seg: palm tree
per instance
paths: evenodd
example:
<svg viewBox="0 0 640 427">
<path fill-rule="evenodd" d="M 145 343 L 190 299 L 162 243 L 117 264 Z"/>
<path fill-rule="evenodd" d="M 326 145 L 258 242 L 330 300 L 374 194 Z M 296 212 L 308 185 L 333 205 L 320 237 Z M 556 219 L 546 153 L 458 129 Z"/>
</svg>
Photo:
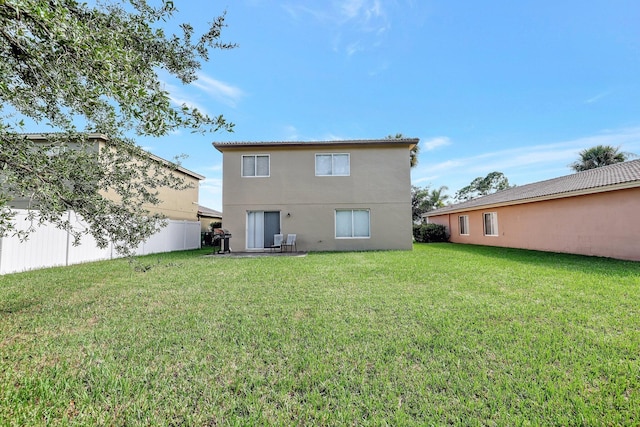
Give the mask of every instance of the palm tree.
<svg viewBox="0 0 640 427">
<path fill-rule="evenodd" d="M 418 160 L 419 146 L 416 144 L 411 148 L 410 153 L 410 167 L 413 168 L 418 165 Z"/>
<path fill-rule="evenodd" d="M 445 206 L 445 202 L 450 199 L 450 196 L 442 193 L 447 190 L 448 190 L 448 186 L 442 186 L 437 189 L 432 189 L 429 194 L 428 199 L 429 197 L 429 202 L 430 210 L 440 208 Z"/>
<path fill-rule="evenodd" d="M 635 155 L 631 153 L 624 153 L 619 151 L 620 147 L 615 147 L 607 145 L 599 145 L 583 150 L 579 153 L 579 159 L 570 165 L 573 170 L 577 172 L 583 171 L 609 165 L 626 161 L 630 157 Z"/>
</svg>

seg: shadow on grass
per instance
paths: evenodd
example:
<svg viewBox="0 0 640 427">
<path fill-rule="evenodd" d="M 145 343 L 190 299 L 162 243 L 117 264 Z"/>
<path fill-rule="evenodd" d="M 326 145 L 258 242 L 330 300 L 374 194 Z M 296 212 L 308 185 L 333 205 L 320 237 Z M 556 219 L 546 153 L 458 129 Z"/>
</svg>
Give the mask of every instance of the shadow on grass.
<svg viewBox="0 0 640 427">
<path fill-rule="evenodd" d="M 552 268 L 557 268 L 570 271 L 579 271 L 587 273 L 594 273 L 612 275 L 618 275 L 623 277 L 632 276 L 640 277 L 640 262 L 593 256 L 551 252 L 524 249 L 477 245 L 453 243 L 414 243 L 417 246 L 431 247 L 445 253 L 467 254 L 501 260 L 508 262 L 516 262 Z"/>
</svg>

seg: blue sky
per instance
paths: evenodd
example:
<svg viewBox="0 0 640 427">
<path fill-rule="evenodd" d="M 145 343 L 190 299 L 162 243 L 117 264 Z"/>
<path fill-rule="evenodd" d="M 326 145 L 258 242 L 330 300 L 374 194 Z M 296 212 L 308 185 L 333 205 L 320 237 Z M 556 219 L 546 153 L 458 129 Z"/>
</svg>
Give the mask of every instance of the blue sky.
<svg viewBox="0 0 640 427">
<path fill-rule="evenodd" d="M 184 152 L 183 166 L 207 176 L 200 189 L 200 204 L 220 210 L 222 156 L 210 145 L 214 141 L 364 139 L 398 133 L 422 139 L 418 166 L 412 170 L 413 185 L 448 186 L 450 196 L 476 177 L 501 170 L 513 184 L 519 185 L 572 173 L 568 166 L 582 149 L 601 143 L 621 147 L 622 151 L 640 153 L 640 4 L 637 0 L 493 1 L 489 2 L 432 0 L 235 0 L 231 2 L 176 0 L 177 20 L 190 22 L 198 29 L 226 9 L 228 26 L 222 40 L 238 43 L 237 50 L 214 51 L 196 83 L 188 87 L 164 80 L 174 102 L 196 105 L 212 115 L 222 114 L 235 124 L 235 132 L 204 135 L 177 133 L 165 138 L 139 142 L 154 153 L 168 159 Z"/>
</svg>

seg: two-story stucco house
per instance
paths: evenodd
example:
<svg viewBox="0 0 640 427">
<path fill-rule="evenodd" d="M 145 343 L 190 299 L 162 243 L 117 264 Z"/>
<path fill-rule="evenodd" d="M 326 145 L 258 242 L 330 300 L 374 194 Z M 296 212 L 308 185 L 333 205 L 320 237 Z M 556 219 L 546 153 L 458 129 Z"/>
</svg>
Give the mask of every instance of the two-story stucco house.
<svg viewBox="0 0 640 427">
<path fill-rule="evenodd" d="M 393 139 L 296 142 L 217 142 L 212 145 L 223 154 L 223 210 L 225 214 L 224 227 L 232 233 L 231 249 L 235 251 L 264 250 L 272 245 L 275 234 L 296 234 L 297 250 L 329 251 L 389 249 L 408 250 L 412 249 L 412 233 L 410 183 L 410 150 L 419 139 Z"/>
<path fill-rule="evenodd" d="M 198 205 L 199 197 L 199 184 L 205 177 L 178 165 L 173 172 L 177 176 L 185 182 L 190 187 L 178 190 L 166 187 L 157 188 L 159 198 L 161 202 L 157 205 L 148 204 L 143 207 L 152 213 L 158 213 L 169 219 L 176 220 L 199 221 Z M 105 148 L 108 141 L 108 136 L 98 133 L 89 134 L 90 145 L 88 149 L 97 152 Z M 24 209 L 37 208 L 37 202 L 34 207 L 33 201 L 25 198 L 15 198 L 9 202 L 10 207 L 17 209 Z M 38 144 L 48 144 L 47 134 L 26 134 L 25 137 Z M 169 167 L 170 162 L 155 155 L 151 155 L 152 159 L 160 164 Z M 104 197 L 113 200 L 117 200 L 118 196 L 113 192 L 104 192 Z M 76 144 L 69 144 L 70 148 L 77 149 Z"/>
</svg>

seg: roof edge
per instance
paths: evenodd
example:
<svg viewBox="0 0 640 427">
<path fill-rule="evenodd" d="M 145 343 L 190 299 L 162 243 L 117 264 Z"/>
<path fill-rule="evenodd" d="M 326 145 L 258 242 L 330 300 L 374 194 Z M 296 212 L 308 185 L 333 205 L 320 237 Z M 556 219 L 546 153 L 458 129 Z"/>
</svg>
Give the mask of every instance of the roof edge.
<svg viewBox="0 0 640 427">
<path fill-rule="evenodd" d="M 175 166 L 176 170 L 200 180 L 206 179 L 206 177 L 190 170 L 176 163 L 156 155 L 146 150 L 143 150 L 149 154 L 151 159 L 167 165 Z M 35 141 L 47 139 L 47 135 L 64 135 L 64 133 L 25 133 L 20 135 L 22 135 L 28 139 Z M 109 142 L 109 138 L 107 135 L 100 133 L 87 133 L 86 135 L 89 140 L 101 140 L 105 142 Z"/>
<path fill-rule="evenodd" d="M 212 145 L 220 152 L 227 148 L 243 148 L 266 147 L 308 147 L 329 146 L 352 145 L 350 146 L 365 145 L 400 145 L 406 144 L 410 149 L 419 143 L 419 138 L 400 138 L 394 139 L 384 138 L 382 139 L 365 139 L 343 140 L 324 140 L 302 141 L 240 141 L 218 142 L 213 142 Z"/>
<path fill-rule="evenodd" d="M 438 214 L 436 210 L 424 213 L 422 217 L 426 218 L 436 216 L 452 214 L 473 211 L 484 210 L 501 207 L 517 205 L 572 197 L 613 191 L 640 187 L 640 181 L 632 181 L 628 182 L 599 187 L 596 187 L 542 196 L 502 202 L 492 203 L 464 208 L 465 207 L 447 210 Z M 445 208 L 440 208 L 444 210 Z"/>
</svg>

